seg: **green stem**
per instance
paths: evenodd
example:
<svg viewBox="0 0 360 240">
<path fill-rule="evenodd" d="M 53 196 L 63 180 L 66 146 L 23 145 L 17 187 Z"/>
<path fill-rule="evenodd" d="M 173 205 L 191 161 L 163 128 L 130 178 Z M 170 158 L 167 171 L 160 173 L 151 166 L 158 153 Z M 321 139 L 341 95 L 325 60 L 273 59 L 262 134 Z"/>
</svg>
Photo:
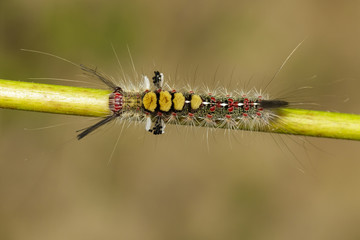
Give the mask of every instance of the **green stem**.
<svg viewBox="0 0 360 240">
<path fill-rule="evenodd" d="M 0 80 L 0 108 L 6 108 L 22 110 L 45 112 L 63 114 L 103 117 L 110 114 L 108 106 L 108 96 L 110 92 L 108 90 L 104 90 L 85 88 L 55 85 L 44 84 L 5 80 Z"/>
<path fill-rule="evenodd" d="M 33 111 L 88 116 L 104 117 L 110 114 L 108 99 L 110 91 L 106 90 L 54 85 L 14 81 L 0 79 L 0 108 L 6 108 Z M 278 110 L 279 117 L 268 126 L 258 129 L 257 131 L 320 137 L 343 139 L 360 140 L 360 115 L 319 111 L 284 108 Z M 188 124 L 185 120 L 179 124 Z M 246 131 L 251 129 L 242 129 Z"/>
<path fill-rule="evenodd" d="M 280 120 L 273 123 L 272 124 L 274 132 L 282 133 L 300 135 L 319 137 L 335 138 L 340 139 L 360 140 L 360 115 L 342 113 L 297 109 L 279 109 Z"/>
</svg>

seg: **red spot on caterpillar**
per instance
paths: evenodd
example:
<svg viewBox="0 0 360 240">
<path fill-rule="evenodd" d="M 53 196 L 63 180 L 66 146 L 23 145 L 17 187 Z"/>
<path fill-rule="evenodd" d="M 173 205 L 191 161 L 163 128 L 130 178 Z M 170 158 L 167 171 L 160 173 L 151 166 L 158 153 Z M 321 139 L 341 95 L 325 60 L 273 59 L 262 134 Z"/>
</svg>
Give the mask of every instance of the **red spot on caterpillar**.
<svg viewBox="0 0 360 240">
<path fill-rule="evenodd" d="M 194 118 L 194 114 L 192 113 L 188 113 L 188 116 L 192 118 L 193 116 Z"/>
<path fill-rule="evenodd" d="M 260 111 L 262 111 L 264 109 L 260 107 L 260 108 L 257 109 Z"/>
<path fill-rule="evenodd" d="M 216 107 L 220 108 L 221 107 L 221 103 L 222 102 L 218 101 L 217 100 Z"/>
<path fill-rule="evenodd" d="M 249 101 L 246 97 L 243 102 L 244 106 L 244 110 L 247 111 L 249 110 Z"/>
<path fill-rule="evenodd" d="M 231 115 L 226 115 L 224 116 L 228 119 L 231 119 Z"/>
<path fill-rule="evenodd" d="M 247 113 L 243 113 L 243 116 L 246 117 L 249 115 Z"/>
<path fill-rule="evenodd" d="M 162 116 L 163 114 L 161 112 L 157 112 L 158 117 L 159 116 Z"/>
<path fill-rule="evenodd" d="M 236 107 L 240 107 L 238 105 L 239 102 L 234 102 L 234 106 Z"/>
<path fill-rule="evenodd" d="M 212 106 L 211 108 L 210 106 L 210 111 L 213 112 L 214 112 L 216 108 L 214 107 L 216 106 Z"/>
<path fill-rule="evenodd" d="M 113 94 L 109 97 L 109 105 L 111 109 L 114 113 L 118 113 L 123 107 L 123 97 L 122 93 L 118 92 L 118 90 L 114 91 L 116 92 L 111 93 Z"/>
<path fill-rule="evenodd" d="M 162 90 L 163 89 L 158 89 L 157 91 L 159 94 Z"/>
<path fill-rule="evenodd" d="M 194 94 L 194 92 L 193 91 L 189 91 L 190 94 Z"/>
<path fill-rule="evenodd" d="M 261 116 L 261 113 L 260 112 L 256 112 L 257 117 L 258 116 Z"/>
<path fill-rule="evenodd" d="M 177 113 L 173 112 L 172 115 L 173 116 L 177 116 Z"/>
<path fill-rule="evenodd" d="M 212 119 L 213 116 L 209 114 L 207 114 L 207 118 Z"/>
<path fill-rule="evenodd" d="M 233 112 L 234 108 L 232 107 L 228 108 L 229 113 L 230 112 Z"/>
<path fill-rule="evenodd" d="M 175 93 L 176 93 L 176 90 L 174 89 L 170 92 Z"/>
<path fill-rule="evenodd" d="M 211 97 L 211 101 L 213 102 L 217 102 L 216 101 L 215 97 Z"/>
</svg>

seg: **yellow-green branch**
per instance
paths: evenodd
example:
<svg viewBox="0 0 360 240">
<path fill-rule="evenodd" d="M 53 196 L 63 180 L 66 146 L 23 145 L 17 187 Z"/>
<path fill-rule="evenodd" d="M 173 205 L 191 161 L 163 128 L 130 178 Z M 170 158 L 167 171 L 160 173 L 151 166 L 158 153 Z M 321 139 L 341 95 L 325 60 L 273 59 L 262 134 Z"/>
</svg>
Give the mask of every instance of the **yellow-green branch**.
<svg viewBox="0 0 360 240">
<path fill-rule="evenodd" d="M 85 88 L 55 85 L 26 82 L 5 80 L 0 80 L 0 108 L 5 108 L 23 110 L 75 115 L 103 117 L 110 114 L 109 107 L 108 90 L 104 90 Z"/>
<path fill-rule="evenodd" d="M 110 114 L 108 98 L 111 91 L 96 89 L 65 86 L 34 83 L 5 80 L 0 80 L 0 108 L 4 108 L 52 113 L 102 117 L 108 116 Z M 259 131 L 310 136 L 343 139 L 360 140 L 360 115 L 319 111 L 285 108 L 278 110 L 279 118 L 271 123 L 271 125 L 257 130 Z"/>
<path fill-rule="evenodd" d="M 334 138 L 339 139 L 360 140 L 360 115 L 352 114 L 330 112 L 299 109 L 289 109 L 285 108 L 279 110 L 280 119 L 272 123 L 272 128 L 275 132 L 289 134 L 301 135 L 319 137 Z"/>
</svg>

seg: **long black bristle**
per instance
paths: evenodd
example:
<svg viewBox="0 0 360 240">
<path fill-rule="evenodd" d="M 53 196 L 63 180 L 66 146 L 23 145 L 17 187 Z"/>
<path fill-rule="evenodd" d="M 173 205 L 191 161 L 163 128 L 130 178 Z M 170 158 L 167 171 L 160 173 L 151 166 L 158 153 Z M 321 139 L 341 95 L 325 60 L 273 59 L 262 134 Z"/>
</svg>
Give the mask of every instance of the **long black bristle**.
<svg viewBox="0 0 360 240">
<path fill-rule="evenodd" d="M 276 108 L 285 107 L 289 105 L 290 104 L 286 101 L 280 100 L 263 100 L 260 102 L 260 106 L 264 108 Z"/>
<path fill-rule="evenodd" d="M 117 86 L 109 79 L 105 76 L 99 72 L 98 72 L 96 68 L 94 69 L 93 69 L 82 64 L 80 66 L 82 70 L 95 76 L 99 79 L 109 87 L 115 90 L 115 89 L 119 87 Z"/>
<path fill-rule="evenodd" d="M 114 114 L 110 116 L 109 116 L 104 119 L 103 119 L 95 124 L 85 129 L 84 131 L 77 135 L 77 139 L 79 140 L 83 138 L 98 128 L 115 119 L 117 116 L 118 115 Z"/>
</svg>

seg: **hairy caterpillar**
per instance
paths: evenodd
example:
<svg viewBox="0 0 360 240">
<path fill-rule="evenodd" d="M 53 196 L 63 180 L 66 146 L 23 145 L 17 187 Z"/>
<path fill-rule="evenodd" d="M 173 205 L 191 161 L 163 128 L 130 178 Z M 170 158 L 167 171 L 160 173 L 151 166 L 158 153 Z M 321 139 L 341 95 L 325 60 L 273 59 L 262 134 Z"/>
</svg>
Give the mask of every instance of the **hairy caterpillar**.
<svg viewBox="0 0 360 240">
<path fill-rule="evenodd" d="M 289 106 L 289 102 L 282 99 L 272 99 L 266 94 L 253 88 L 248 91 L 241 90 L 230 93 L 225 89 L 220 89 L 212 92 L 208 90 L 199 92 L 187 89 L 179 91 L 165 83 L 164 74 L 156 70 L 152 78 L 153 86 L 152 88 L 148 76 L 142 76 L 143 84 L 137 89 L 127 89 L 127 84 L 120 86 L 110 77 L 93 68 L 83 65 L 76 64 L 68 60 L 55 55 L 43 52 L 23 49 L 25 51 L 33 52 L 51 56 L 67 62 L 82 69 L 85 73 L 98 79 L 107 85 L 113 91 L 109 96 L 109 109 L 110 115 L 93 125 L 84 129 L 78 131 L 77 139 L 80 140 L 100 127 L 116 119 L 125 120 L 145 121 L 145 130 L 156 135 L 163 134 L 167 124 L 174 124 L 198 126 L 213 128 L 244 129 L 252 131 L 269 126 L 271 122 L 276 120 L 278 117 L 276 109 Z M 288 56 L 270 81 L 269 81 L 264 89 L 273 81 L 292 55 L 302 43 L 301 41 Z M 120 63 L 114 48 L 113 49 L 114 53 L 120 65 Z M 136 70 L 132 61 L 134 71 Z"/>
<path fill-rule="evenodd" d="M 83 130 L 77 137 L 79 140 L 83 138 L 93 131 L 117 118 L 124 119 L 136 119 L 141 121 L 145 120 L 145 129 L 155 135 L 163 134 L 167 123 L 193 125 L 211 127 L 227 127 L 231 129 L 235 129 L 241 126 L 251 130 L 256 130 L 257 127 L 267 125 L 277 117 L 274 109 L 287 106 L 288 102 L 283 100 L 275 99 L 269 99 L 268 95 L 264 94 L 255 90 L 244 92 L 238 92 L 231 94 L 213 94 L 208 92 L 180 91 L 166 87 L 169 89 L 164 88 L 164 74 L 154 70 L 153 83 L 155 89 L 151 90 L 150 81 L 147 76 L 143 76 L 143 91 L 126 91 L 116 85 L 104 75 L 94 69 L 81 65 L 82 69 L 86 72 L 91 73 L 102 81 L 114 91 L 109 96 L 109 107 L 112 114 L 95 124 Z"/>
</svg>

